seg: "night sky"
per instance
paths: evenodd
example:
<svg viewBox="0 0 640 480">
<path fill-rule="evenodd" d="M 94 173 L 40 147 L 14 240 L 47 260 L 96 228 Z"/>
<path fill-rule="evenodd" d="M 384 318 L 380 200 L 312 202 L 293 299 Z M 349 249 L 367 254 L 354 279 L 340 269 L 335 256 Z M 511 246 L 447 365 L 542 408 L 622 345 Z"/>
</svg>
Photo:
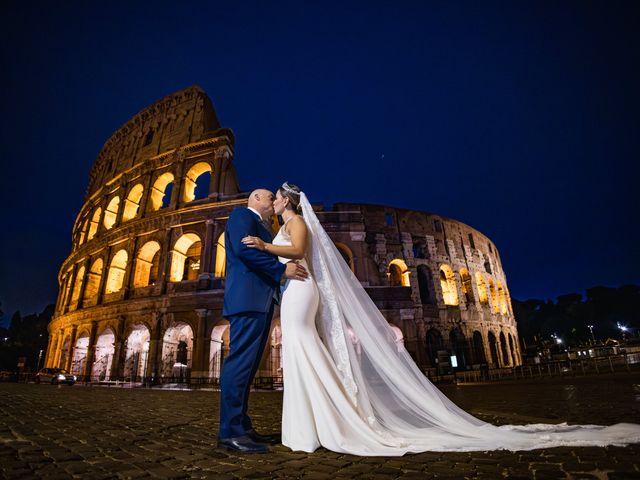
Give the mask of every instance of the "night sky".
<svg viewBox="0 0 640 480">
<path fill-rule="evenodd" d="M 7 318 L 18 308 L 23 314 L 37 312 L 56 299 L 58 266 L 69 253 L 72 224 L 83 203 L 90 167 L 106 139 L 138 112 L 168 94 L 197 83 L 211 97 L 222 125 L 236 134 L 235 164 L 243 191 L 260 186 L 275 188 L 286 179 L 301 186 L 313 202 L 365 202 L 433 212 L 467 223 L 490 237 L 499 249 L 513 299 L 548 298 L 594 286 L 640 283 L 638 168 L 640 145 L 640 2 L 482 2 L 370 1 L 356 2 L 3 2 L 0 36 L 2 97 L 1 160 L 0 300 Z"/>
</svg>

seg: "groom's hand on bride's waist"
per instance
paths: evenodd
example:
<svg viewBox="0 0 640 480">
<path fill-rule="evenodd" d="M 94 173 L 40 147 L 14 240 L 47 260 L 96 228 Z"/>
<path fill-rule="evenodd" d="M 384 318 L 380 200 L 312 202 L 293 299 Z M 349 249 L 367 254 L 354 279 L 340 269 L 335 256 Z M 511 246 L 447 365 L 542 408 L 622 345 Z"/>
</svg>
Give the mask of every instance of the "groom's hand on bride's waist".
<svg viewBox="0 0 640 480">
<path fill-rule="evenodd" d="M 293 261 L 286 264 L 285 271 L 283 275 L 283 279 L 287 279 L 304 280 L 308 277 L 308 273 L 305 267 L 301 265 L 294 261 Z"/>
</svg>

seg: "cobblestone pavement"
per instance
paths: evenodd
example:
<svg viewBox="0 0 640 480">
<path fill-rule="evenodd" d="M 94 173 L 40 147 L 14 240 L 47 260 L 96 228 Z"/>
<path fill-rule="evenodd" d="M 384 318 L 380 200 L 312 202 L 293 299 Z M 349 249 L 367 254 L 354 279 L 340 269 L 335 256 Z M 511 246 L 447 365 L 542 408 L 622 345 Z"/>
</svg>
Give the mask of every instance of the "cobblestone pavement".
<svg viewBox="0 0 640 480">
<path fill-rule="evenodd" d="M 5 478 L 79 478 L 83 479 L 130 478 L 172 478 L 257 479 L 265 478 L 348 479 L 510 478 L 515 479 L 640 479 L 640 446 L 597 448 L 556 448 L 525 452 L 424 453 L 399 457 L 376 457 L 364 458 L 338 454 L 321 449 L 313 454 L 295 453 L 282 446 L 273 447 L 271 453 L 264 455 L 240 455 L 216 450 L 218 393 L 209 391 L 173 391 L 75 386 L 60 386 L 0 383 L 0 474 Z M 495 384 L 443 386 L 443 391 L 459 405 L 482 419 L 496 423 L 527 423 L 541 421 L 609 424 L 623 421 L 640 423 L 640 373 L 578 378 L 553 379 Z M 259 432 L 278 431 L 282 396 L 279 392 L 255 392 L 251 398 L 252 416 Z"/>
</svg>

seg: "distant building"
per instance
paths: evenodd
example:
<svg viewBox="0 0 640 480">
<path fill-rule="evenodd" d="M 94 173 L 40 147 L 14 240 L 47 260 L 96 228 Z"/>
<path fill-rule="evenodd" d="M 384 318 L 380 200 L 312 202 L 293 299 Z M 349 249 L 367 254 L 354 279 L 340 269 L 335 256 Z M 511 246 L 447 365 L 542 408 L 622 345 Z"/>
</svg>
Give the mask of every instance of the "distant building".
<svg viewBox="0 0 640 480">
<path fill-rule="evenodd" d="M 232 209 L 246 204 L 248 194 L 240 191 L 234 166 L 234 132 L 220 126 L 210 99 L 199 87 L 191 87 L 161 99 L 132 118 L 108 139 L 91 169 L 86 198 L 73 228 L 71 253 L 61 266 L 56 311 L 50 325 L 46 367 L 62 367 L 88 379 L 178 382 L 216 382 L 228 348 L 228 322 L 221 317 L 225 271 L 224 226 Z M 439 215 L 381 206 L 338 203 L 329 212 L 318 206 L 318 216 L 344 258 L 388 320 L 397 337 L 426 373 L 447 373 L 452 369 L 521 365 L 521 353 L 506 280 L 497 249 L 487 237 L 467 225 Z M 279 319 L 275 316 L 270 339 L 258 376 L 277 379 L 281 376 Z"/>
</svg>

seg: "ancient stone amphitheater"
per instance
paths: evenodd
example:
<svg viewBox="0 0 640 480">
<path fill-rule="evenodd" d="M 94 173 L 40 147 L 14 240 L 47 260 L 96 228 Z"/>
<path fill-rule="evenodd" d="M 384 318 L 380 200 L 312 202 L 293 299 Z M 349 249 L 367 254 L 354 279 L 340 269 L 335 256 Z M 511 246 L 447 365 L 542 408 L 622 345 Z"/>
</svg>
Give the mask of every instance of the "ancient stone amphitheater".
<svg viewBox="0 0 640 480">
<path fill-rule="evenodd" d="M 220 126 L 210 99 L 199 87 L 191 87 L 161 99 L 132 118 L 106 141 L 92 168 L 84 204 L 77 217 L 72 235 L 72 251 L 61 267 L 56 312 L 49 326 L 49 340 L 45 367 L 64 367 L 86 381 L 216 384 L 228 349 L 228 323 L 221 315 L 225 277 L 225 249 L 223 231 L 231 210 L 246 203 L 248 195 L 240 190 L 234 166 L 234 132 Z M 329 210 L 318 207 L 319 217 L 349 265 L 388 320 L 396 335 L 428 375 L 520 365 L 521 353 L 508 290 L 498 251 L 489 238 L 463 223 L 434 214 L 380 206 L 338 203 Z M 279 319 L 275 315 L 270 340 L 256 382 L 267 386 L 281 383 Z"/>
</svg>

